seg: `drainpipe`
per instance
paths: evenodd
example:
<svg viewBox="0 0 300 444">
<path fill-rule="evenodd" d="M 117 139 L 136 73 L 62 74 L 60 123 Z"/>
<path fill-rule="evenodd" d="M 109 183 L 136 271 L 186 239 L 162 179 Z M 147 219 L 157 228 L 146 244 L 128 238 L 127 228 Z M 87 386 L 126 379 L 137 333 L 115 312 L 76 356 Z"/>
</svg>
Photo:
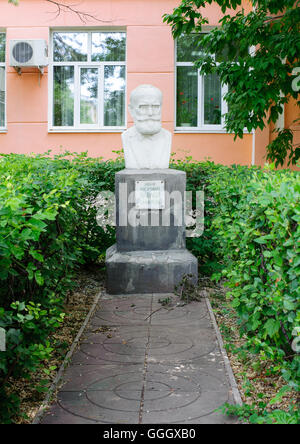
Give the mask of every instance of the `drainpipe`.
<svg viewBox="0 0 300 444">
<path fill-rule="evenodd" d="M 255 130 L 253 130 L 252 133 L 252 152 L 251 165 L 255 165 Z M 249 50 L 251 55 L 255 56 L 254 55 L 256 50 L 255 46 L 251 46 Z M 255 10 L 255 7 L 252 8 Z"/>
<path fill-rule="evenodd" d="M 253 130 L 252 133 L 252 152 L 251 165 L 255 165 L 255 130 Z M 256 50 L 255 46 L 251 46 L 253 47 L 250 47 L 250 54 L 254 54 L 252 55 L 254 56 Z M 254 4 L 253 6 L 253 12 L 257 11 L 256 10 L 256 8 Z"/>
<path fill-rule="evenodd" d="M 255 165 L 255 129 L 252 133 L 252 154 L 251 165 Z"/>
</svg>

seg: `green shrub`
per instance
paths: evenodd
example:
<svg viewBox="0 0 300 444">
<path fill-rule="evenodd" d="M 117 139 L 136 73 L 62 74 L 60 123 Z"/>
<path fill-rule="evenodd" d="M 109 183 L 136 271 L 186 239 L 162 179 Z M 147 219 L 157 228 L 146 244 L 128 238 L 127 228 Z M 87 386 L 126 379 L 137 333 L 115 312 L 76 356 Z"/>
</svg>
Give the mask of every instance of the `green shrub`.
<svg viewBox="0 0 300 444">
<path fill-rule="evenodd" d="M 85 154 L 78 155 L 67 153 L 52 159 L 47 156 L 33 156 L 8 155 L 0 157 L 0 278 L 5 284 L 0 287 L 1 306 L 7 307 L 11 301 L 20 300 L 25 301 L 32 300 L 37 293 L 38 299 L 54 292 L 61 293 L 71 270 L 84 261 L 95 261 L 102 252 L 113 242 L 114 232 L 106 232 L 95 223 L 97 209 L 93 202 L 101 190 L 114 190 L 114 173 L 123 167 L 122 162 L 107 162 L 87 158 Z M 72 281 L 68 281 L 67 288 Z"/>
<path fill-rule="evenodd" d="M 269 169 L 260 170 L 256 168 L 234 167 L 230 169 L 224 167 L 212 178 L 209 188 L 217 203 L 217 212 L 213 222 L 213 227 L 218 234 L 219 248 L 222 252 L 224 265 L 222 275 L 226 278 L 232 300 L 232 305 L 238 313 L 241 334 L 246 334 L 249 349 L 260 354 L 261 359 L 272 359 L 274 363 L 274 371 L 279 370 L 292 387 L 299 388 L 300 366 L 300 357 L 293 345 L 300 323 L 299 301 L 300 245 L 300 231 L 299 227 L 300 213 L 299 201 L 300 181 L 299 174 L 289 171 L 273 171 Z M 221 278 L 218 273 L 215 278 Z"/>
<path fill-rule="evenodd" d="M 6 330 L 6 351 L 0 353 L 0 423 L 10 423 L 13 416 L 18 413 L 19 405 L 19 401 L 12 391 L 6 391 L 10 388 L 9 379 L 12 375 L 14 378 L 23 377 L 29 377 L 31 373 L 36 371 L 42 361 L 50 358 L 53 349 L 48 338 L 49 334 L 55 330 L 63 320 L 63 315 L 57 300 L 49 298 L 49 304 L 52 304 L 52 308 L 44 309 L 41 304 L 30 302 L 26 304 L 23 302 L 16 302 L 12 303 L 9 310 L 0 309 L 0 326 Z"/>
<path fill-rule="evenodd" d="M 93 205 L 94 199 L 101 189 L 113 188 L 114 172 L 122 167 L 122 162 L 103 162 L 98 159 L 88 159 L 85 154 L 78 155 L 67 153 L 53 158 L 46 155 L 41 156 L 5 155 L 0 156 L 0 315 L 0 327 L 6 330 L 6 351 L 0 353 L 0 406 L 0 416 L 5 414 L 1 422 L 9 421 L 10 416 L 16 411 L 18 403 L 15 397 L 7 395 L 9 377 L 28 377 L 52 351 L 48 339 L 49 335 L 63 319 L 63 304 L 66 293 L 72 288 L 74 271 L 81 263 L 95 261 L 98 257 L 113 241 L 114 235 L 113 230 L 106 232 L 96 224 L 95 220 L 97 208 Z"/>
<path fill-rule="evenodd" d="M 222 255 L 217 246 L 218 240 L 212 227 L 212 223 L 215 212 L 216 204 L 215 200 L 208 186 L 213 178 L 219 171 L 223 169 L 223 165 L 217 165 L 210 161 L 200 162 L 194 161 L 188 157 L 181 161 L 174 161 L 170 164 L 170 168 L 180 169 L 185 171 L 187 175 L 186 191 L 193 191 L 193 208 L 196 209 L 196 191 L 204 191 L 204 231 L 201 237 L 187 237 L 186 242 L 187 248 L 198 258 L 199 269 L 200 273 L 206 275 L 210 275 L 220 268 L 220 262 Z"/>
<path fill-rule="evenodd" d="M 105 230 L 96 224 L 96 216 L 98 209 L 95 201 L 98 194 L 102 191 L 107 191 L 114 192 L 115 184 L 115 173 L 124 168 L 124 161 L 120 153 L 116 160 L 103 161 L 101 158 L 90 158 L 84 153 L 78 155 L 75 153 L 69 153 L 69 157 L 72 167 L 79 173 L 80 177 L 85 177 L 88 185 L 82 189 L 80 197 L 84 203 L 77 211 L 81 221 L 84 221 L 84 234 L 80 233 L 81 238 L 83 242 L 82 251 L 82 256 L 85 263 L 92 263 L 96 261 L 100 254 L 104 255 L 107 248 L 115 242 L 115 227 L 107 226 Z M 59 159 L 65 159 L 65 154 Z M 79 227 L 80 231 L 83 227 Z M 67 163 L 69 161 L 63 160 Z"/>
<path fill-rule="evenodd" d="M 251 404 L 243 404 L 242 406 L 225 403 L 221 408 L 217 409 L 224 414 L 231 416 L 238 416 L 241 421 L 244 422 L 246 421 L 251 424 L 300 424 L 300 412 L 296 410 L 292 407 L 287 411 L 276 409 L 277 410 L 267 411 L 265 402 L 260 402 L 259 405 Z"/>
</svg>

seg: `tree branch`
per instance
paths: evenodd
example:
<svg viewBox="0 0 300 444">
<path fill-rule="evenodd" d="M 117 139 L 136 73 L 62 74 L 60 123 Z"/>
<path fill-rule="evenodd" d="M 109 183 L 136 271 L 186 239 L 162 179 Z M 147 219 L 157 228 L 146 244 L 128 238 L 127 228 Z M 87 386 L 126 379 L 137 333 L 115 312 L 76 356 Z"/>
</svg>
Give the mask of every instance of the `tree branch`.
<svg viewBox="0 0 300 444">
<path fill-rule="evenodd" d="M 81 21 L 83 23 L 87 23 L 88 21 L 95 20 L 104 23 L 109 23 L 112 21 L 110 20 L 102 20 L 91 14 L 82 11 L 76 8 L 79 5 L 75 4 L 67 5 L 67 4 L 53 0 L 44 0 L 56 6 L 56 10 L 54 19 L 55 19 L 63 12 L 72 13 L 77 15 Z"/>
<path fill-rule="evenodd" d="M 265 22 L 274 21 L 280 19 L 284 17 L 284 13 L 283 15 L 274 16 L 272 17 L 268 17 L 264 20 Z"/>
</svg>

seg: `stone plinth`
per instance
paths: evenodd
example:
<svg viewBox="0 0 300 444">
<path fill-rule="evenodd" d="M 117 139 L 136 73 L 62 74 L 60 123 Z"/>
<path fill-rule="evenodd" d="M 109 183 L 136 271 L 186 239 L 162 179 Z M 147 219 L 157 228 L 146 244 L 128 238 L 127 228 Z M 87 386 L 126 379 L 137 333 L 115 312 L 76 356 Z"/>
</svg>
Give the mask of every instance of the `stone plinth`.
<svg viewBox="0 0 300 444">
<path fill-rule="evenodd" d="M 155 250 L 176 249 L 185 248 L 185 239 L 184 206 L 183 202 L 186 183 L 186 173 L 182 171 L 169 169 L 151 170 L 138 170 L 126 169 L 116 173 L 115 179 L 116 211 L 116 234 L 118 250 L 122 251 L 145 250 Z M 136 181 L 163 181 L 166 193 L 165 208 L 156 210 L 134 210 L 135 204 L 134 194 Z"/>
<path fill-rule="evenodd" d="M 173 292 L 175 286 L 179 284 L 185 274 L 191 274 L 193 283 L 197 283 L 197 260 L 185 247 L 185 198 L 186 176 L 185 172 L 171 169 L 148 170 L 140 170 L 126 169 L 117 173 L 115 179 L 116 211 L 116 235 L 117 243 L 107 250 L 106 258 L 107 280 L 107 292 L 111 294 L 158 293 L 166 293 Z M 148 190 L 152 190 L 149 195 Z"/>
<path fill-rule="evenodd" d="M 188 250 L 184 249 L 179 250 L 133 251 L 119 252 L 115 244 L 107 250 L 106 262 L 107 272 L 107 291 L 111 294 L 161 293 L 170 293 L 174 292 L 174 287 L 178 285 L 185 274 L 191 274 L 195 277 L 191 280 L 195 285 L 197 282 L 197 260 Z"/>
</svg>

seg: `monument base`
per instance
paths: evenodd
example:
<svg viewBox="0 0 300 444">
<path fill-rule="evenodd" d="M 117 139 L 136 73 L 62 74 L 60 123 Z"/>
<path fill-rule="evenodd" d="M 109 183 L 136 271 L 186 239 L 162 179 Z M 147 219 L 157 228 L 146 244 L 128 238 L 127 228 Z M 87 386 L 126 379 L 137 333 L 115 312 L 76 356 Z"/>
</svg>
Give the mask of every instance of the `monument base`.
<svg viewBox="0 0 300 444">
<path fill-rule="evenodd" d="M 132 251 L 118 251 L 116 244 L 107 250 L 106 255 L 106 262 L 107 276 L 106 289 L 109 294 L 159 293 L 170 293 L 174 292 L 174 288 L 180 283 L 185 274 L 192 274 L 191 282 L 197 284 L 198 270 L 197 260 L 187 249 Z"/>
</svg>

